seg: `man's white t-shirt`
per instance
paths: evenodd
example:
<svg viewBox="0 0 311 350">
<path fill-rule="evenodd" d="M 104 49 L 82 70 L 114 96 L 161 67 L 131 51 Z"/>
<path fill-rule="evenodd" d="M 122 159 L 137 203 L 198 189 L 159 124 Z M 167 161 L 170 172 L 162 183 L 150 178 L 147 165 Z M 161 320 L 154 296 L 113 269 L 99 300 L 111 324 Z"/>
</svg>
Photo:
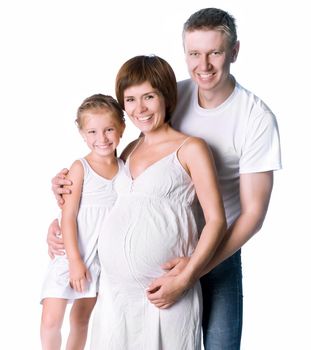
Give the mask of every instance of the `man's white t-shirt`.
<svg viewBox="0 0 311 350">
<path fill-rule="evenodd" d="M 280 142 L 277 122 L 274 115 L 264 102 L 251 92 L 236 83 L 235 88 L 226 101 L 216 108 L 206 109 L 199 106 L 198 101 L 198 86 L 190 79 L 178 82 L 178 103 L 171 122 L 173 127 L 189 135 L 199 137 L 205 140 L 211 149 L 214 157 L 226 213 L 228 228 L 240 213 L 239 180 L 240 174 L 262 172 L 281 169 L 281 162 Z"/>
</svg>

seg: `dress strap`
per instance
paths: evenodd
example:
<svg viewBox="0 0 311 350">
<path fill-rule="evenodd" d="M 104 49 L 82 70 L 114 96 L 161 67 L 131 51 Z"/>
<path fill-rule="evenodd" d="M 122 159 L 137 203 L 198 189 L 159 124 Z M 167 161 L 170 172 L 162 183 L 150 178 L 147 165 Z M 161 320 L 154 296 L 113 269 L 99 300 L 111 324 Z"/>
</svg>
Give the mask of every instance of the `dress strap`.
<svg viewBox="0 0 311 350">
<path fill-rule="evenodd" d="M 187 140 L 191 138 L 189 135 L 188 137 L 186 137 L 183 141 L 178 147 L 175 152 L 177 153 L 181 147 L 185 144 Z"/>
<path fill-rule="evenodd" d="M 127 160 L 131 157 L 131 156 L 134 151 L 135 151 L 142 141 L 144 137 L 139 137 L 135 145 L 127 157 L 126 161 Z"/>
<path fill-rule="evenodd" d="M 88 162 L 85 158 L 79 158 L 80 163 L 81 162 L 85 172 L 87 172 L 89 170 L 90 166 Z"/>
</svg>

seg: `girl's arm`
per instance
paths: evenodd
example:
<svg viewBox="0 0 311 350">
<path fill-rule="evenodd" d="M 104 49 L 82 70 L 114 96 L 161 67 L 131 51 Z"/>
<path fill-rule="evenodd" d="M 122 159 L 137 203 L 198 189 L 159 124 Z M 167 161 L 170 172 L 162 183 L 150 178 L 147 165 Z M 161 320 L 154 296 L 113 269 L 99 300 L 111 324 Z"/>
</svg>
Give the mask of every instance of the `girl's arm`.
<svg viewBox="0 0 311 350">
<path fill-rule="evenodd" d="M 69 265 L 70 284 L 74 290 L 81 292 L 87 288 L 87 281 L 89 278 L 89 274 L 81 257 L 78 245 L 77 224 L 77 218 L 81 196 L 84 174 L 84 170 L 80 161 L 75 161 L 69 170 L 68 177 L 72 182 L 71 189 L 71 194 L 64 194 L 65 198 L 65 201 L 62 207 L 61 230 Z"/>
<path fill-rule="evenodd" d="M 70 197 L 69 195 L 73 189 L 73 179 L 68 176 L 68 169 L 64 168 L 57 174 L 52 178 L 52 190 L 55 197 L 59 206 L 62 210 L 65 203 Z M 63 251 L 64 247 L 62 238 L 59 234 L 61 230 L 57 219 L 54 219 L 50 225 L 48 229 L 47 238 L 48 249 L 48 253 L 52 259 L 57 255 L 63 255 Z M 121 154 L 120 157 L 124 162 L 135 146 L 139 139 L 138 138 L 127 145 Z"/>
<path fill-rule="evenodd" d="M 200 277 L 208 263 L 212 258 L 226 231 L 226 222 L 224 209 L 221 195 L 219 189 L 215 168 L 212 156 L 206 144 L 203 140 L 196 138 L 192 138 L 178 151 L 178 156 L 181 163 L 188 172 L 191 177 L 195 187 L 197 195 L 205 217 L 205 225 L 202 231 L 197 245 L 185 268 L 181 272 L 178 276 L 172 276 L 162 277 L 152 282 L 148 289 L 148 297 L 150 301 L 160 308 L 165 308 L 170 306 L 180 297 L 183 292 L 194 284 Z"/>
</svg>

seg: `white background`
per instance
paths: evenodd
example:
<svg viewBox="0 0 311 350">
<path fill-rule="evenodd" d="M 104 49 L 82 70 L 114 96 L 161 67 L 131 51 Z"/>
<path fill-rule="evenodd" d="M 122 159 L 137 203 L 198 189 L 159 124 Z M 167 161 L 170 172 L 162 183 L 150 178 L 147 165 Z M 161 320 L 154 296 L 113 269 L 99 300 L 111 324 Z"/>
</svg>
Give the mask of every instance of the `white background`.
<svg viewBox="0 0 311 350">
<path fill-rule="evenodd" d="M 59 213 L 50 189 L 50 179 L 63 167 L 68 167 L 74 159 L 84 155 L 87 151 L 74 125 L 75 111 L 85 97 L 98 92 L 114 94 L 114 79 L 118 69 L 124 61 L 135 55 L 152 53 L 162 56 L 174 67 L 178 81 L 188 77 L 183 55 L 181 36 L 182 26 L 190 14 L 203 7 L 221 7 L 236 17 L 241 45 L 239 57 L 231 69 L 238 81 L 263 99 L 277 115 L 282 140 L 283 170 L 276 173 L 274 189 L 268 214 L 263 229 L 243 248 L 244 294 L 244 321 L 242 350 L 311 349 L 310 333 L 310 260 L 308 234 L 310 230 L 307 219 L 310 214 L 310 107 L 310 17 L 307 10 L 307 1 L 189 1 L 185 4 L 168 1 L 121 1 L 11 0 L 0 4 L 0 53 L 1 175 L 1 266 L 0 308 L 1 328 L 1 349 L 40 349 L 39 332 L 41 309 L 39 298 L 42 279 L 48 260 L 45 240 L 48 224 Z M 129 125 L 120 147 L 120 150 L 139 133 Z"/>
</svg>

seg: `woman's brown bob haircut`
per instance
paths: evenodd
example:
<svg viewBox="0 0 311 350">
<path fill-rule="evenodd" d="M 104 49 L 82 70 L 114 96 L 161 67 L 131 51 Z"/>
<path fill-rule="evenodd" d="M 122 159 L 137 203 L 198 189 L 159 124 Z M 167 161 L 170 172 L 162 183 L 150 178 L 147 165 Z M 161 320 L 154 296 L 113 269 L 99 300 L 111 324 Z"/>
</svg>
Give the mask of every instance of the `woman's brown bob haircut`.
<svg viewBox="0 0 311 350">
<path fill-rule="evenodd" d="M 142 55 L 140 56 L 135 56 L 124 63 L 121 67 L 116 78 L 115 91 L 117 99 L 124 110 L 124 90 L 135 85 L 139 85 L 145 82 L 149 82 L 153 88 L 163 95 L 165 102 L 166 109 L 165 122 L 169 122 L 176 106 L 177 100 L 177 87 L 176 78 L 173 70 L 169 64 L 163 59 L 155 55 L 147 56 Z"/>
</svg>

